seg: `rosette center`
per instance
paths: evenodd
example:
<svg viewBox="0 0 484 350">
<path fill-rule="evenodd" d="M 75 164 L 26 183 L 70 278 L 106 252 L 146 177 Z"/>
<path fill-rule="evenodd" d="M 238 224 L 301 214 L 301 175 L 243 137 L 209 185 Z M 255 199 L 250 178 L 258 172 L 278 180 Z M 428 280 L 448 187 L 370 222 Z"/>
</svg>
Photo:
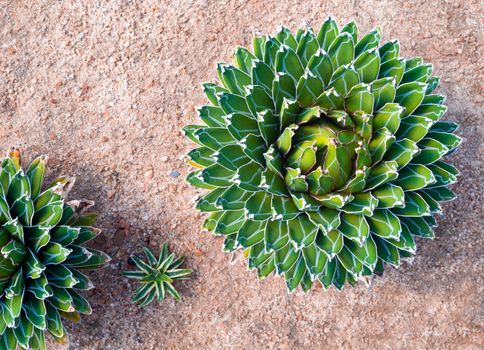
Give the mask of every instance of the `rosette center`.
<svg viewBox="0 0 484 350">
<path fill-rule="evenodd" d="M 299 124 L 291 124 L 282 132 L 275 145 L 283 160 L 284 168 L 284 177 L 288 190 L 292 193 L 308 193 L 316 200 L 324 202 L 328 199 L 328 194 L 335 193 L 349 194 L 360 191 L 364 188 L 367 172 L 372 162 L 370 153 L 363 132 L 357 132 L 365 128 L 358 129 L 350 116 L 345 111 L 335 111 L 328 113 L 321 111 L 313 114 L 312 118 Z M 361 119 L 363 123 L 371 118 L 367 115 L 363 115 Z M 269 153 L 273 153 L 273 149 L 269 149 Z"/>
</svg>

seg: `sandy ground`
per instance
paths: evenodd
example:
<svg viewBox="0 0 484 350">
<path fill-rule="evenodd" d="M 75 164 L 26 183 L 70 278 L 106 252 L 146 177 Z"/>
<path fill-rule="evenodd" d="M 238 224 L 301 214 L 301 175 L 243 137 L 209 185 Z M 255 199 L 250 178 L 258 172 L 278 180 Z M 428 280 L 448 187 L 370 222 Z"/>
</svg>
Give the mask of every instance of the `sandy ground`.
<svg viewBox="0 0 484 350">
<path fill-rule="evenodd" d="M 480 349 L 484 348 L 482 196 L 483 60 L 482 7 L 477 0 L 439 1 L 217 1 L 12 1 L 0 0 L 0 149 L 18 144 L 28 158 L 46 152 L 50 157 L 50 175 L 73 174 L 79 179 L 73 195 L 96 200 L 104 235 L 94 243 L 114 257 L 106 269 L 91 274 L 97 288 L 88 294 L 95 312 L 77 325 L 70 324 L 70 346 L 51 345 L 50 349 L 333 349 Z M 254 273 L 248 272 L 240 255 L 233 257 L 221 251 L 221 240 L 199 230 L 203 217 L 193 209 L 193 201 L 200 193 L 183 182 L 189 170 L 183 155 L 193 146 L 182 135 L 180 127 L 197 121 L 195 107 L 205 102 L 199 83 L 215 78 L 215 62 L 230 59 L 234 46 L 250 44 L 252 31 L 273 32 L 280 23 L 295 29 L 304 19 L 316 27 L 330 13 L 341 22 L 355 19 L 364 31 L 381 24 L 385 39 L 400 38 L 405 56 L 420 55 L 434 64 L 436 73 L 443 77 L 440 91 L 448 96 L 448 119 L 459 121 L 465 143 L 452 160 L 463 172 L 456 189 L 459 199 L 447 205 L 434 241 L 420 241 L 418 254 L 413 263 L 396 270 L 389 268 L 383 278 L 375 279 L 369 289 L 361 283 L 358 288 L 324 292 L 320 287 L 305 295 L 300 292 L 288 296 L 282 279 L 274 277 L 259 283 Z M 134 285 L 120 276 L 130 254 L 139 252 L 143 244 L 158 248 L 165 240 L 176 253 L 188 256 L 187 265 L 195 269 L 194 279 L 177 284 L 184 297 L 177 305 L 172 300 L 140 310 L 128 300 Z"/>
</svg>

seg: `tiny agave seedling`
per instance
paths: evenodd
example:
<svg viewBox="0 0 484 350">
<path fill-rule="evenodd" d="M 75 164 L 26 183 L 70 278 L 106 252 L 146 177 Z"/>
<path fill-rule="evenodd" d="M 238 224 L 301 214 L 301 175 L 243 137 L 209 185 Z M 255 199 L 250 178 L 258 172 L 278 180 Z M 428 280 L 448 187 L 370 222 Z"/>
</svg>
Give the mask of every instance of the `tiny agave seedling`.
<svg viewBox="0 0 484 350">
<path fill-rule="evenodd" d="M 462 141 L 452 133 L 457 127 L 456 123 L 440 121 L 447 109 L 443 96 L 433 93 L 440 79 L 432 75 L 432 66 L 418 57 L 407 59 L 400 57 L 399 41 L 393 40 L 380 44 L 381 31 L 377 28 L 359 37 L 355 23 L 351 22 L 340 28 L 330 17 L 316 33 L 311 28 L 299 29 L 295 35 L 283 27 L 274 35 L 254 37 L 252 52 L 244 48 L 237 48 L 234 55 L 235 65 L 218 64 L 219 85 L 206 82 L 203 89 L 211 104 L 199 108 L 199 116 L 205 124 L 185 126 L 185 135 L 200 146 L 189 153 L 190 163 L 199 168 L 186 178 L 191 185 L 211 190 L 196 204 L 199 210 L 212 213 L 204 223 L 205 228 L 225 237 L 225 250 L 245 249 L 250 269 L 256 268 L 261 279 L 273 272 L 284 275 L 287 286 L 291 291 L 301 285 L 306 292 L 317 279 L 326 288 L 333 285 L 340 289 L 348 282 L 353 285 L 360 277 L 383 273 L 384 262 L 399 267 L 401 259 L 416 253 L 415 237 L 434 237 L 432 227 L 436 225 L 435 214 L 441 211 L 440 202 L 453 199 L 455 194 L 447 187 L 456 181 L 458 170 L 440 159 L 455 149 Z"/>
<path fill-rule="evenodd" d="M 73 178 L 64 177 L 56 178 L 47 188 L 42 186 L 46 169 L 46 157 L 40 157 L 34 160 L 25 172 L 21 167 L 21 156 L 19 150 L 11 149 L 0 164 L 0 274 L 0 349 L 45 349 L 44 331 L 48 331 L 60 342 L 68 339 L 60 317 L 77 321 L 81 314 L 91 314 L 91 308 L 88 301 L 78 293 L 93 287 L 87 277 L 78 270 L 96 268 L 108 261 L 108 255 L 81 245 L 97 236 L 101 231 L 90 226 L 96 221 L 96 214 L 81 214 L 94 203 L 88 201 L 74 201 L 66 202 L 66 196 L 74 182 Z"/>
<path fill-rule="evenodd" d="M 139 271 L 127 271 L 123 273 L 124 276 L 138 280 L 141 285 L 135 292 L 132 300 L 135 304 L 139 302 L 141 307 L 144 307 L 151 303 L 156 297 L 159 302 L 164 299 L 166 293 L 170 294 L 176 301 L 180 301 L 180 295 L 172 285 L 175 280 L 180 279 L 187 279 L 187 276 L 192 273 L 192 269 L 181 269 L 179 268 L 184 261 L 184 257 L 175 258 L 173 253 L 169 255 L 167 243 L 164 243 L 158 260 L 148 248 L 144 248 L 144 252 L 146 257 L 146 262 L 137 256 L 130 256 Z"/>
</svg>

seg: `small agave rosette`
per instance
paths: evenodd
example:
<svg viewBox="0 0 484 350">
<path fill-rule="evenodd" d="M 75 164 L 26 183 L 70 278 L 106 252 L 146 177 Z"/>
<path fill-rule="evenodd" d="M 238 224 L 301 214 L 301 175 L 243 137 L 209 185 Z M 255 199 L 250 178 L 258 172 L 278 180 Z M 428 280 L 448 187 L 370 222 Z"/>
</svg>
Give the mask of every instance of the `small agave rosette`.
<svg viewBox="0 0 484 350">
<path fill-rule="evenodd" d="M 135 255 L 131 256 L 131 260 L 138 270 L 134 271 L 127 271 L 123 272 L 124 276 L 131 279 L 137 280 L 140 285 L 136 290 L 132 298 L 132 303 L 139 303 L 140 308 L 148 305 L 156 299 L 159 302 L 163 301 L 166 295 L 171 295 L 175 301 L 181 301 L 181 296 L 172 284 L 177 280 L 188 279 L 193 270 L 185 268 L 180 268 L 184 261 L 184 257 L 180 257 L 176 258 L 174 253 L 169 254 L 168 246 L 165 242 L 158 258 L 156 258 L 152 251 L 146 247 L 143 249 L 146 259 L 143 259 Z"/>
<path fill-rule="evenodd" d="M 274 271 L 283 275 L 290 291 L 301 285 L 306 292 L 317 279 L 326 288 L 333 285 L 340 289 L 347 282 L 353 285 L 360 277 L 383 272 L 384 263 L 399 266 L 402 258 L 410 257 L 416 250 L 415 237 L 434 237 L 432 227 L 436 225 L 435 215 L 441 211 L 440 203 L 455 198 L 448 186 L 457 180 L 458 170 L 440 159 L 455 149 L 462 141 L 452 133 L 457 127 L 456 123 L 440 121 L 446 110 L 443 96 L 433 93 L 440 79 L 432 75 L 432 66 L 419 58 L 404 59 L 399 56 L 399 42 L 395 40 L 380 44 L 381 33 L 378 27 L 359 38 L 356 25 L 352 22 L 340 29 L 330 17 L 315 34 L 311 28 L 298 30 L 294 36 L 287 28 L 282 28 L 274 35 L 254 37 L 252 52 L 244 48 L 237 48 L 234 55 L 235 65 L 218 64 L 219 84 L 204 83 L 204 92 L 212 104 L 199 108 L 199 116 L 206 125 L 191 125 L 184 128 L 187 136 L 200 146 L 189 153 L 190 163 L 199 168 L 186 178 L 190 184 L 211 191 L 198 200 L 197 209 L 211 213 L 203 227 L 225 237 L 225 250 L 244 249 L 251 269 L 256 268 L 261 279 Z"/>
</svg>

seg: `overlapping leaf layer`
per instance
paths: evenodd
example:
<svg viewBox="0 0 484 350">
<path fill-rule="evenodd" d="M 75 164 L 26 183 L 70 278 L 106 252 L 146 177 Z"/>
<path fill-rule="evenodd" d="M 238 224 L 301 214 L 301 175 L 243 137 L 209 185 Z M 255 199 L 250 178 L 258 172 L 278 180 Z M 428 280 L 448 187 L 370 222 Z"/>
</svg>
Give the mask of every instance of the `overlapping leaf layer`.
<svg viewBox="0 0 484 350">
<path fill-rule="evenodd" d="M 294 36 L 287 28 L 282 28 L 275 34 L 253 38 L 253 51 L 238 47 L 234 54 L 235 65 L 218 64 L 219 84 L 205 83 L 204 90 L 211 104 L 200 108 L 199 115 L 204 124 L 185 126 L 185 134 L 200 146 L 189 153 L 190 163 L 200 169 L 191 173 L 187 179 L 192 185 L 211 190 L 196 204 L 199 210 L 212 213 L 204 223 L 205 228 L 225 237 L 225 250 L 245 249 L 250 269 L 256 268 L 261 279 L 274 272 L 283 276 L 290 291 L 301 285 L 306 292 L 317 279 L 326 288 L 333 284 L 340 290 L 346 282 L 353 284 L 361 277 L 383 272 L 384 263 L 399 266 L 401 259 L 416 253 L 415 237 L 433 238 L 434 216 L 441 211 L 440 202 L 453 199 L 455 194 L 447 187 L 455 181 L 459 171 L 440 159 L 455 149 L 462 141 L 452 133 L 457 127 L 456 123 L 440 121 L 446 110 L 443 96 L 433 93 L 440 79 L 432 75 L 432 67 L 419 57 L 408 59 L 400 57 L 398 40 L 380 43 L 381 31 L 377 28 L 359 37 L 356 25 L 352 22 L 339 29 L 330 17 L 316 33 L 310 28 L 298 30 Z"/>
<path fill-rule="evenodd" d="M 73 179 L 64 177 L 55 179 L 45 190 L 42 185 L 46 168 L 46 157 L 36 158 L 25 172 L 21 167 L 21 159 L 19 150 L 11 149 L 0 164 L 0 323 L 0 349 L 45 349 L 44 331 L 48 331 L 59 341 L 67 340 L 67 335 L 62 323 L 61 317 L 78 321 L 80 314 L 91 314 L 91 308 L 87 300 L 78 292 L 92 288 L 92 284 L 80 270 L 97 268 L 109 259 L 104 253 L 84 247 L 83 244 L 98 235 L 99 231 L 91 226 L 96 218 L 95 214 L 78 215 L 93 203 L 86 201 L 65 202 L 65 195 L 73 184 Z"/>
</svg>

